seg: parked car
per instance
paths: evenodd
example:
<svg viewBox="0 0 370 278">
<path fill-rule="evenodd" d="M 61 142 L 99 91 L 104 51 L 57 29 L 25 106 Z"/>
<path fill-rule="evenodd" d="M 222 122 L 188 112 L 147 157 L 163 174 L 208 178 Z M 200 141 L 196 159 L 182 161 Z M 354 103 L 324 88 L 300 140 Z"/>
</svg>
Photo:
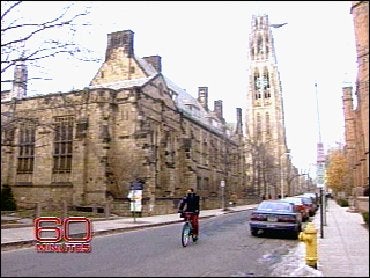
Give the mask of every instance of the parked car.
<svg viewBox="0 0 370 278">
<path fill-rule="evenodd" d="M 286 197 L 280 200 L 291 203 L 295 206 L 297 211 L 301 212 L 302 216 L 302 220 L 305 221 L 309 219 L 309 207 L 304 205 L 304 204 L 301 198 L 295 197 Z"/>
<path fill-rule="evenodd" d="M 310 217 L 314 216 L 316 212 L 318 209 L 317 205 L 314 203 L 313 202 L 311 197 L 303 195 L 298 195 L 300 196 L 294 196 L 300 198 L 301 198 L 303 203 L 304 203 L 305 207 L 307 207 L 309 210 L 309 215 Z"/>
<path fill-rule="evenodd" d="M 249 224 L 251 233 L 253 236 L 257 236 L 261 232 L 287 231 L 288 232 L 293 233 L 296 238 L 302 230 L 302 217 L 300 212 L 298 212 L 293 204 L 279 200 L 265 200 L 258 205 L 256 209 L 253 210 L 250 216 Z"/>
<path fill-rule="evenodd" d="M 304 192 L 303 194 L 304 196 L 308 196 L 311 197 L 311 198 L 313 202 L 313 203 L 317 205 L 317 209 L 319 206 L 319 197 L 317 193 L 311 192 Z"/>
</svg>

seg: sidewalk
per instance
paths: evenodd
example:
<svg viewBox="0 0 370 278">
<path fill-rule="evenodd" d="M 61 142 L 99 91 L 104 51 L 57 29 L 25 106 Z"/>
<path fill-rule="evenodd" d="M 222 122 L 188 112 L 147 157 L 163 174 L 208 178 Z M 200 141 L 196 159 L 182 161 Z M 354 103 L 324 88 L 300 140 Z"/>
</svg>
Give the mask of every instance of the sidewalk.
<svg viewBox="0 0 370 278">
<path fill-rule="evenodd" d="M 365 225 L 360 213 L 349 212 L 347 207 L 341 207 L 333 200 L 329 198 L 325 215 L 326 215 L 323 227 L 323 238 L 321 238 L 320 227 L 320 209 L 316 214 L 312 221 L 317 229 L 318 257 L 318 266 L 317 270 L 322 272 L 324 277 L 369 277 L 369 232 Z M 97 235 L 101 234 L 169 224 L 184 221 L 179 218 L 179 213 L 174 214 L 160 215 L 149 217 L 136 218 L 135 223 L 133 218 L 121 218 L 106 220 L 93 221 L 93 232 Z M 28 227 L 1 229 L 1 248 L 9 246 L 18 246 L 34 244 L 33 226 Z M 230 207 L 228 211 L 223 211 L 219 209 L 203 211 L 200 212 L 200 219 L 212 217 L 223 214 L 252 209 L 255 205 L 247 205 L 243 206 Z"/>
<path fill-rule="evenodd" d="M 325 277 L 369 277 L 369 231 L 366 227 L 361 214 L 357 212 L 350 212 L 347 207 L 341 207 L 332 199 L 328 199 L 323 225 L 323 238 L 321 238 L 320 208 L 312 221 L 317 229 L 318 250 L 318 270 L 322 272 Z"/>
</svg>

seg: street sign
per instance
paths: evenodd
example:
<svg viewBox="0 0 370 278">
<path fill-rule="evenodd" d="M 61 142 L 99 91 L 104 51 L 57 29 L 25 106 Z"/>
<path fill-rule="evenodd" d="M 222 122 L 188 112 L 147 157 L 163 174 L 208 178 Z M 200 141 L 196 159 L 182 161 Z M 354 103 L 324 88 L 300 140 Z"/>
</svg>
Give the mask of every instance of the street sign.
<svg viewBox="0 0 370 278">
<path fill-rule="evenodd" d="M 142 210 L 142 190 L 130 190 L 127 197 L 131 199 L 130 210 L 133 212 L 141 212 Z"/>
<path fill-rule="evenodd" d="M 324 188 L 324 184 L 317 183 L 317 188 Z"/>
<path fill-rule="evenodd" d="M 220 184 L 221 188 L 224 188 L 225 184 L 225 181 L 222 180 Z"/>
</svg>

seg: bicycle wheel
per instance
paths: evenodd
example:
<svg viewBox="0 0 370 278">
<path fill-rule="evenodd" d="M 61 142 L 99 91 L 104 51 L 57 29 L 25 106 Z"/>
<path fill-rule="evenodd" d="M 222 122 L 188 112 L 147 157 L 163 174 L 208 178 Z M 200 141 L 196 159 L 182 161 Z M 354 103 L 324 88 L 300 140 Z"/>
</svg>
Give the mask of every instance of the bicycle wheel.
<svg viewBox="0 0 370 278">
<path fill-rule="evenodd" d="M 185 223 L 183 227 L 182 234 L 182 243 L 183 247 L 186 247 L 188 244 L 190 240 L 191 232 L 191 228 L 189 224 L 187 223 Z"/>
</svg>

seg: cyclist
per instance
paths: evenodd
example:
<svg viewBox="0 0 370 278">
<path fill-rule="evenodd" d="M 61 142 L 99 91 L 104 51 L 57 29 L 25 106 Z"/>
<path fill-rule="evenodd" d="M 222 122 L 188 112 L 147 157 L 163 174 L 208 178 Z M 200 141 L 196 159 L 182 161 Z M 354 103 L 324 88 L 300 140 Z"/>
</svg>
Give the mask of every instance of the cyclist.
<svg viewBox="0 0 370 278">
<path fill-rule="evenodd" d="M 190 216 L 191 223 L 193 228 L 193 237 L 194 241 L 198 241 L 199 229 L 199 219 L 198 221 L 199 213 L 199 196 L 195 193 L 193 188 L 191 188 L 187 190 L 187 194 L 180 202 L 178 211 L 179 213 L 188 212 L 192 212 Z M 185 211 L 184 209 L 185 206 Z"/>
</svg>

